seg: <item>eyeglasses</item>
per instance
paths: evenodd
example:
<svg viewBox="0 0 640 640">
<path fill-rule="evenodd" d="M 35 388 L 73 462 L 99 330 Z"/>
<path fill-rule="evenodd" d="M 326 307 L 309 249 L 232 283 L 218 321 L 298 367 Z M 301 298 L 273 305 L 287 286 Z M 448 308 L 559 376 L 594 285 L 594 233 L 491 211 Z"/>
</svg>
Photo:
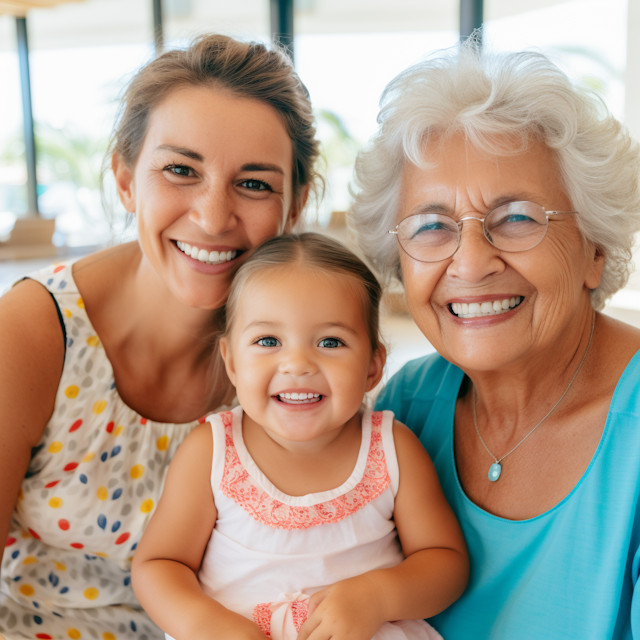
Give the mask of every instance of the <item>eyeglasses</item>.
<svg viewBox="0 0 640 640">
<path fill-rule="evenodd" d="M 549 216 L 579 213 L 575 211 L 546 211 L 544 207 L 536 203 L 525 201 L 516 201 L 497 207 L 486 214 L 483 218 L 465 217 L 457 221 L 448 216 L 439 214 L 414 214 L 404 219 L 389 233 L 396 235 L 402 249 L 412 258 L 421 262 L 436 262 L 451 257 L 457 250 L 460 244 L 462 223 L 467 220 L 474 220 L 481 223 L 485 237 L 497 249 L 507 252 L 518 252 L 532 249 L 540 243 L 547 233 Z"/>
</svg>

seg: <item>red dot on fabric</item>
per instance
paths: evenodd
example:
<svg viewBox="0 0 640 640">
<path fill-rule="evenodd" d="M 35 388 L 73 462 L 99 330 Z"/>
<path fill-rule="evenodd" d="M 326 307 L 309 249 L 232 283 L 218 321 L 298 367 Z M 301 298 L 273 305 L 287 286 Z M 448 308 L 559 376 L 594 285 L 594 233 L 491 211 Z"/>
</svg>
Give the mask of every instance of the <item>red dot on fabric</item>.
<svg viewBox="0 0 640 640">
<path fill-rule="evenodd" d="M 52 640 L 52 636 L 42 633 L 40 633 L 35 635 L 35 637 L 42 640 Z"/>
<path fill-rule="evenodd" d="M 7 547 L 13 545 L 16 541 L 16 539 L 12 537 L 8 537 L 6 541 L 5 547 L 6 545 Z"/>
<path fill-rule="evenodd" d="M 141 418 L 140 421 L 141 424 L 144 425 L 149 421 L 145 418 Z"/>
<path fill-rule="evenodd" d="M 60 528 L 61 529 L 66 531 L 67 530 L 70 528 L 70 524 L 66 519 L 62 519 L 58 521 L 58 525 Z"/>
<path fill-rule="evenodd" d="M 64 471 L 72 471 L 76 468 L 78 467 L 78 463 L 75 462 L 67 464 L 64 468 Z"/>
<path fill-rule="evenodd" d="M 29 528 L 28 527 L 28 532 L 36 539 L 40 540 L 40 536 L 33 530 Z"/>
<path fill-rule="evenodd" d="M 56 267 L 55 267 L 53 272 L 56 273 L 57 273 L 66 267 L 64 265 L 60 265 Z M 48 635 L 47 637 L 49 637 Z"/>
<path fill-rule="evenodd" d="M 83 423 L 84 422 L 80 419 L 77 419 L 72 425 L 69 430 L 69 432 L 72 432 L 78 429 Z"/>
<path fill-rule="evenodd" d="M 109 422 L 107 426 L 106 427 L 106 431 L 111 434 L 114 428 L 114 422 Z"/>
<path fill-rule="evenodd" d="M 199 424 L 203 424 L 206 420 L 206 416 L 203 416 L 199 418 L 198 421 Z"/>
<path fill-rule="evenodd" d="M 115 543 L 117 545 L 123 544 L 123 543 L 127 541 L 130 536 L 130 533 L 124 533 L 120 536 L 119 536 Z"/>
<path fill-rule="evenodd" d="M 85 546 L 81 543 L 72 543 L 69 545 L 73 548 L 77 549 L 81 549 Z"/>
<path fill-rule="evenodd" d="M 57 481 L 53 481 L 45 485 L 45 488 L 51 488 L 53 487 L 61 481 L 59 480 L 55 480 Z"/>
</svg>

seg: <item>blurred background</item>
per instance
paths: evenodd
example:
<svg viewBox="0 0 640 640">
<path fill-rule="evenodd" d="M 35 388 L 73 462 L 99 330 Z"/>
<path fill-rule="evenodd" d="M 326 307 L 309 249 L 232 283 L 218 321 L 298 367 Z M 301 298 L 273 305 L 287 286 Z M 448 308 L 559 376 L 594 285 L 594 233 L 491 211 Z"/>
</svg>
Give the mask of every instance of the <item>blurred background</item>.
<svg viewBox="0 0 640 640">
<path fill-rule="evenodd" d="M 348 207 L 353 161 L 359 148 L 375 130 L 378 100 L 386 84 L 399 72 L 431 51 L 452 46 L 481 25 L 484 45 L 500 52 L 534 48 L 548 54 L 574 81 L 596 90 L 616 117 L 625 122 L 635 136 L 640 136 L 640 0 L 224 0 L 0 0 L 0 292 L 16 278 L 52 261 L 72 259 L 117 242 L 135 238 L 135 229 L 126 228 L 124 212 L 116 203 L 108 176 L 106 182 L 107 208 L 100 198 L 100 170 L 117 109 L 119 93 L 134 73 L 160 50 L 182 46 L 195 34 L 214 31 L 246 39 L 279 40 L 290 48 L 298 73 L 309 90 L 316 113 L 326 169 L 327 191 L 314 224 L 328 233 L 346 239 L 343 211 Z M 393 292 L 386 298 L 385 331 L 392 348 L 389 375 L 408 360 L 433 350 L 403 311 L 401 292 Z M 605 312 L 640 326 L 640 276 L 633 275 L 628 287 L 613 298 Z"/>
</svg>

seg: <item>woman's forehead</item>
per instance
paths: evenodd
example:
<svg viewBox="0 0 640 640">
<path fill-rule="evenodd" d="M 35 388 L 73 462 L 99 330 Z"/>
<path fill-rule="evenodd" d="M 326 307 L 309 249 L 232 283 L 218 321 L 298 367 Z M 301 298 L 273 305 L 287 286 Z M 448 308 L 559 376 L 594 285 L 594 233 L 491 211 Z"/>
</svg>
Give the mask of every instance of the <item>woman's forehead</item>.
<svg viewBox="0 0 640 640">
<path fill-rule="evenodd" d="M 446 141 L 433 141 L 424 147 L 424 158 L 428 165 L 423 167 L 407 162 L 403 170 L 400 211 L 402 217 L 416 213 L 440 213 L 449 215 L 461 208 L 473 207 L 487 211 L 508 201 L 531 200 L 547 206 L 559 199 L 566 200 L 561 178 L 553 152 L 540 141 L 532 141 L 523 151 L 516 148 L 509 154 L 504 141 L 506 153 L 498 153 L 492 150 L 484 151 L 471 144 L 461 135 L 454 135 Z"/>
<path fill-rule="evenodd" d="M 290 171 L 292 154 L 291 140 L 279 114 L 272 106 L 258 100 L 238 96 L 219 88 L 186 86 L 174 90 L 152 111 L 143 148 L 147 153 L 163 145 L 177 146 L 193 150 L 206 160 L 215 158 L 222 148 L 242 154 L 251 154 L 257 162 L 272 162 L 276 159 L 281 159 Z"/>
</svg>

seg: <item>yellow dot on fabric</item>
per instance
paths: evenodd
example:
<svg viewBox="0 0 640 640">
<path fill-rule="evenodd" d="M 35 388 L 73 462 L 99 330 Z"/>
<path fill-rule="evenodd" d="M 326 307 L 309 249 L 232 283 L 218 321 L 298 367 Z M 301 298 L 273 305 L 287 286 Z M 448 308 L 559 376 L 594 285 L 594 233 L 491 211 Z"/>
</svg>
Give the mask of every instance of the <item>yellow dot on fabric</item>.
<svg viewBox="0 0 640 640">
<path fill-rule="evenodd" d="M 49 506 L 56 509 L 62 507 L 64 503 L 62 499 L 58 497 L 54 497 L 49 500 Z"/>
<path fill-rule="evenodd" d="M 107 404 L 107 401 L 103 400 L 102 400 L 95 402 L 92 408 L 93 413 L 98 414 L 102 413 L 102 411 L 106 408 Z"/>
<path fill-rule="evenodd" d="M 23 564 L 26 565 L 37 563 L 39 561 L 33 556 L 28 556 L 23 560 Z"/>
<path fill-rule="evenodd" d="M 99 595 L 99 593 L 98 589 L 91 587 L 93 588 L 89 588 L 84 591 L 84 596 L 86 599 L 93 600 L 97 599 Z"/>
<path fill-rule="evenodd" d="M 142 502 L 140 509 L 142 513 L 147 513 L 151 512 L 154 506 L 154 503 L 152 499 L 148 499 Z"/>
<path fill-rule="evenodd" d="M 63 309 L 62 311 L 65 317 L 70 318 L 72 315 L 71 311 L 67 309 Z"/>
<path fill-rule="evenodd" d="M 96 346 L 98 345 L 100 341 L 97 335 L 93 335 L 95 336 L 88 337 L 86 341 L 89 346 Z"/>
<path fill-rule="evenodd" d="M 116 640 L 116 638 L 113 634 L 108 632 L 104 632 L 102 635 L 103 640 Z"/>
<path fill-rule="evenodd" d="M 97 494 L 98 499 L 103 501 L 107 499 L 108 497 L 108 492 L 106 487 L 103 486 L 98 489 Z"/>
<path fill-rule="evenodd" d="M 106 557 L 109 557 L 107 553 L 101 552 L 94 552 L 96 556 L 108 558 Z"/>
<path fill-rule="evenodd" d="M 78 297 L 77 305 L 79 308 L 84 309 L 85 307 L 84 301 L 83 300 L 81 296 L 79 299 Z"/>
<path fill-rule="evenodd" d="M 60 562 L 54 561 L 54 563 L 56 567 L 59 571 L 66 571 L 66 566 Z"/>
<path fill-rule="evenodd" d="M 81 634 L 78 630 L 74 628 L 70 628 L 67 632 L 68 636 L 73 640 L 78 640 L 81 638 Z"/>
<path fill-rule="evenodd" d="M 124 426 L 123 425 L 119 425 L 114 431 L 113 435 L 117 437 L 118 436 L 121 434 L 124 428 Z"/>
<path fill-rule="evenodd" d="M 167 436 L 161 436 L 157 441 L 157 448 L 162 451 L 166 450 L 168 446 L 168 441 L 169 441 Z"/>
<path fill-rule="evenodd" d="M 27 584 L 23 584 L 19 589 L 22 594 L 26 596 L 32 596 L 35 592 L 34 588 L 31 586 Z"/>
<path fill-rule="evenodd" d="M 136 479 L 141 478 L 144 472 L 144 466 L 140 464 L 137 464 L 131 468 L 130 475 L 132 479 Z"/>
<path fill-rule="evenodd" d="M 82 462 L 88 462 L 92 460 L 95 456 L 95 453 L 93 452 L 88 452 L 84 457 L 82 460 Z"/>
<path fill-rule="evenodd" d="M 60 452 L 63 448 L 63 443 L 58 441 L 55 441 L 49 446 L 48 451 L 53 454 Z"/>
<path fill-rule="evenodd" d="M 66 388 L 64 394 L 69 398 L 71 399 L 76 398 L 79 392 L 79 387 L 76 385 L 71 385 Z"/>
</svg>

